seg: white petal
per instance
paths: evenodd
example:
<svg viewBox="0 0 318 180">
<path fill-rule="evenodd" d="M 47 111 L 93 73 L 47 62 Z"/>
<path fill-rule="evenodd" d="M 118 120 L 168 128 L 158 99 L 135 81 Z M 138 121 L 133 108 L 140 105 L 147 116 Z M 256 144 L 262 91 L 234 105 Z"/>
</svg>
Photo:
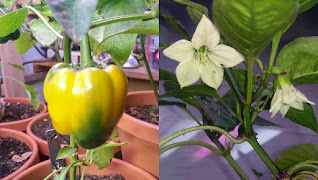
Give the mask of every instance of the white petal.
<svg viewBox="0 0 318 180">
<path fill-rule="evenodd" d="M 277 106 L 281 106 L 282 102 L 281 104 L 282 100 L 282 90 L 279 86 L 279 88 L 277 88 L 273 98 L 271 102 L 271 107 L 269 111 L 270 112 L 274 111 L 272 110 L 277 108 L 275 107 Z M 276 114 L 278 111 L 275 113 Z"/>
<path fill-rule="evenodd" d="M 179 83 L 181 87 L 182 88 L 186 86 L 190 85 L 194 83 L 200 79 L 199 71 L 199 67 L 200 61 L 197 59 L 193 59 L 193 60 L 182 62 L 177 66 L 176 71 L 176 76 Z"/>
<path fill-rule="evenodd" d="M 203 14 L 202 18 L 197 27 L 191 41 L 192 41 L 193 46 L 195 49 L 199 49 L 201 46 L 205 46 L 209 49 L 214 47 L 218 45 L 220 40 L 220 35 L 219 31 L 215 25 L 204 15 Z"/>
<path fill-rule="evenodd" d="M 304 110 L 304 107 L 302 101 L 298 100 L 295 100 L 294 102 L 290 104 L 291 107 L 302 111 Z"/>
<path fill-rule="evenodd" d="M 191 42 L 186 40 L 179 40 L 171 45 L 163 51 L 163 54 L 168 57 L 177 61 L 181 62 L 190 60 L 194 59 L 194 49 Z"/>
<path fill-rule="evenodd" d="M 304 94 L 302 93 L 292 85 L 291 86 L 291 87 L 295 93 L 298 100 L 300 100 L 300 101 L 308 103 L 312 105 L 315 105 L 315 103 L 308 100 Z"/>
<path fill-rule="evenodd" d="M 289 105 L 297 99 L 296 94 L 293 90 L 292 91 L 291 85 L 287 84 L 283 85 L 282 86 L 282 94 L 283 98 L 282 102 L 285 104 Z"/>
<path fill-rule="evenodd" d="M 208 51 L 208 57 L 218 66 L 227 68 L 235 66 L 240 63 L 244 60 L 244 56 L 242 55 L 233 48 L 225 45 L 220 44 L 214 48 Z"/>
<path fill-rule="evenodd" d="M 282 115 L 282 117 L 286 117 L 285 116 L 288 111 L 290 107 L 289 105 L 282 105 L 281 109 L 280 107 L 280 112 Z"/>
<path fill-rule="evenodd" d="M 200 76 L 203 82 L 207 85 L 217 90 L 221 84 L 223 79 L 224 72 L 223 68 L 219 67 L 211 61 L 207 59 L 206 63 L 202 64 L 200 64 L 199 69 Z"/>
<path fill-rule="evenodd" d="M 282 105 L 281 103 L 280 103 L 276 105 L 271 107 L 270 111 L 268 111 L 272 113 L 271 118 L 273 118 L 277 113 L 280 109 Z"/>
</svg>

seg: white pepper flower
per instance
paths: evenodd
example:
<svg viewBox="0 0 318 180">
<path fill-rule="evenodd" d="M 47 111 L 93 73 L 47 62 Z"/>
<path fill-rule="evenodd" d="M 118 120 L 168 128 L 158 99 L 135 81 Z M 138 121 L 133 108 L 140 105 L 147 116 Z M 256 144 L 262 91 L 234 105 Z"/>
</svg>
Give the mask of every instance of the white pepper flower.
<svg viewBox="0 0 318 180">
<path fill-rule="evenodd" d="M 304 109 L 303 103 L 308 103 L 312 105 L 315 105 L 315 103 L 308 100 L 305 95 L 295 88 L 292 84 L 288 83 L 277 87 L 276 91 L 273 98 L 271 102 L 271 107 L 269 111 L 270 112 L 272 113 L 271 118 L 273 118 L 279 110 L 283 117 L 284 117 L 288 111 L 290 107 L 303 111 Z"/>
<path fill-rule="evenodd" d="M 175 60 L 181 62 L 176 69 L 176 76 L 181 88 L 193 84 L 201 78 L 204 83 L 213 88 L 218 89 L 222 82 L 224 73 L 224 69 L 222 68 L 227 68 L 235 66 L 244 60 L 243 56 L 233 48 L 219 43 L 220 39 L 220 34 L 218 30 L 214 24 L 204 15 L 203 16 L 196 29 L 191 41 L 185 40 L 180 40 L 176 42 L 166 49 L 164 50 L 163 54 L 168 57 Z"/>
</svg>

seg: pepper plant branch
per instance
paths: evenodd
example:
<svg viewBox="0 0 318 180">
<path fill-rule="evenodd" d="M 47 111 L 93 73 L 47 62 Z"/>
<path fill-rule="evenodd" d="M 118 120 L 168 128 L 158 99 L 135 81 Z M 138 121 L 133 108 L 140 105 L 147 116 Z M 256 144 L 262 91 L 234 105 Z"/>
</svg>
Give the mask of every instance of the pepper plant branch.
<svg viewBox="0 0 318 180">
<path fill-rule="evenodd" d="M 179 142 L 168 145 L 159 150 L 159 155 L 160 155 L 165 152 L 173 148 L 179 147 L 181 146 L 196 145 L 204 147 L 210 150 L 219 156 L 225 156 L 226 154 L 225 152 L 221 151 L 213 146 L 207 143 L 200 141 L 182 141 L 184 142 Z"/>
<path fill-rule="evenodd" d="M 64 36 L 63 45 L 64 59 L 64 63 L 70 64 L 71 62 L 71 41 L 67 34 L 65 32 Z"/>
<path fill-rule="evenodd" d="M 284 32 L 280 32 L 279 34 L 274 37 L 272 43 L 272 47 L 269 61 L 267 71 L 264 76 L 264 80 L 263 80 L 262 84 L 253 95 L 253 99 L 255 100 L 256 99 L 260 96 L 267 87 L 268 85 L 269 80 L 273 70 L 273 67 L 275 60 L 277 52 L 281 37 L 282 37 L 283 33 Z"/>
<path fill-rule="evenodd" d="M 231 166 L 236 172 L 242 180 L 248 180 L 247 176 L 245 175 L 243 171 L 233 158 L 230 154 L 228 154 L 224 156 L 225 158 Z"/>
<path fill-rule="evenodd" d="M 275 177 L 279 178 L 279 174 L 283 173 L 282 172 L 274 163 L 267 154 L 261 146 L 257 141 L 255 135 L 251 135 L 253 136 L 249 137 L 247 141 L 248 141 L 250 145 L 251 145 L 262 160 L 265 164 L 275 176 Z"/>
<path fill-rule="evenodd" d="M 148 64 L 148 61 L 146 57 L 146 53 L 144 45 L 144 39 L 142 34 L 139 34 L 141 47 L 142 51 L 142 54 L 145 66 L 146 67 L 150 82 L 152 87 L 157 100 L 157 105 L 159 101 L 159 96 L 157 88 L 153 79 L 153 78 L 150 68 Z"/>
<path fill-rule="evenodd" d="M 63 39 L 63 36 L 59 34 L 59 33 L 55 31 L 53 27 L 49 25 L 49 24 L 39 11 L 38 11 L 34 8 L 30 6 L 25 6 L 25 8 L 27 8 L 33 11 L 43 22 L 49 29 L 53 34 L 55 34 L 58 38 Z"/>
<path fill-rule="evenodd" d="M 61 168 L 49 174 L 44 180 L 48 180 L 55 174 L 59 172 L 64 170 L 66 167 L 62 167 L 64 168 Z"/>
<path fill-rule="evenodd" d="M 70 168 L 70 180 L 75 180 L 76 176 L 76 167 L 72 166 Z M 76 147 L 76 143 L 73 137 L 71 135 L 70 138 L 70 145 L 72 148 Z M 70 163 L 72 163 L 76 162 L 76 155 L 74 152 L 71 156 L 70 161 L 71 159 Z"/>
<path fill-rule="evenodd" d="M 148 14 L 140 14 L 126 15 L 114 17 L 107 18 L 100 20 L 93 21 L 90 27 L 90 29 L 106 25 L 119 22 L 132 20 L 145 19 L 149 19 L 157 17 L 157 16 L 159 12 L 159 6 L 154 10 L 152 10 L 152 12 Z"/>
<path fill-rule="evenodd" d="M 86 33 L 81 42 L 80 46 L 81 48 L 80 47 L 81 57 L 81 65 L 79 66 L 84 67 L 92 67 L 96 66 L 96 64 L 92 59 L 91 52 L 90 48 L 89 41 L 88 33 Z"/>
<path fill-rule="evenodd" d="M 263 103 L 261 108 L 257 107 L 258 108 L 256 112 L 254 113 L 252 118 L 251 120 L 252 124 L 253 124 L 259 113 L 263 111 L 267 105 L 267 104 L 272 96 L 274 92 L 275 91 L 271 91 L 267 96 L 264 102 L 265 103 Z"/>
<path fill-rule="evenodd" d="M 55 56 L 58 62 L 62 62 L 59 52 L 59 46 L 61 42 L 61 39 L 58 39 L 55 44 L 55 50 L 54 48 L 55 54 Z"/>
<path fill-rule="evenodd" d="M 212 130 L 220 133 L 223 134 L 233 142 L 236 144 L 239 144 L 247 140 L 246 136 L 240 139 L 237 139 L 230 134 L 225 130 L 221 128 L 214 126 L 196 126 L 186 129 L 182 130 L 169 136 L 165 138 L 159 142 L 159 147 L 161 147 L 170 141 L 180 136 L 188 133 L 193 131 L 202 130 Z"/>
<path fill-rule="evenodd" d="M 234 91 L 241 101 L 242 102 L 244 102 L 246 98 L 245 99 L 244 93 L 243 93 L 241 88 L 240 87 L 238 82 L 232 70 L 227 68 L 223 68 L 225 69 L 225 72 L 229 78 L 229 79 Z"/>
</svg>

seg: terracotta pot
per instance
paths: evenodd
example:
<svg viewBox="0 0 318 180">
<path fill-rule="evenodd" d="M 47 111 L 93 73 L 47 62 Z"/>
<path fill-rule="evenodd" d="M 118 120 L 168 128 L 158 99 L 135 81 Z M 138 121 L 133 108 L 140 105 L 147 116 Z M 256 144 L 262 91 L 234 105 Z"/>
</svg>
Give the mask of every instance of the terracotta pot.
<svg viewBox="0 0 318 180">
<path fill-rule="evenodd" d="M 155 180 L 157 179 L 144 170 L 133 165 L 127 162 L 114 158 L 113 157 L 111 164 L 104 169 L 100 170 L 98 170 L 96 165 L 93 164 L 86 169 L 85 174 L 98 175 L 120 174 L 121 175 L 127 180 L 138 180 L 136 179 L 145 180 Z M 48 160 L 31 167 L 23 172 L 13 179 L 14 180 L 41 180 L 43 179 L 52 172 L 51 167 L 50 160 Z M 69 165 L 69 161 L 65 163 Z"/>
<path fill-rule="evenodd" d="M 9 129 L 4 128 L 0 128 L 0 137 L 4 138 L 8 137 L 12 137 L 20 141 L 25 143 L 32 151 L 32 154 L 24 165 L 22 165 L 19 169 L 15 171 L 11 174 L 2 179 L 3 180 L 10 180 L 18 175 L 28 168 L 38 163 L 39 161 L 39 154 L 38 147 L 36 143 L 31 137 L 24 133 L 20 131 Z"/>
<path fill-rule="evenodd" d="M 33 119 L 47 112 L 47 106 L 42 102 L 40 102 L 40 106 L 39 107 L 42 111 L 42 112 L 32 117 L 25 119 L 15 121 L 11 122 L 0 123 L 0 128 L 5 128 L 14 129 L 20 131 L 25 131 L 29 122 Z M 24 104 L 30 104 L 30 102 L 28 98 L 16 97 L 10 97 L 8 98 L 3 98 L 6 104 L 7 103 L 19 103 L 17 102 Z"/>
<path fill-rule="evenodd" d="M 49 156 L 49 152 L 48 145 L 47 141 L 42 139 L 41 138 L 36 136 L 31 130 L 34 123 L 43 119 L 49 117 L 49 113 L 45 113 L 38 116 L 28 123 L 27 130 L 26 129 L 27 134 L 31 136 L 37 143 L 39 148 L 39 152 L 44 155 Z M 78 153 L 80 154 L 84 154 L 86 153 L 86 149 L 79 148 Z M 116 147 L 114 147 L 114 153 L 116 153 L 120 151 L 120 146 Z M 119 143 L 120 141 L 118 137 L 114 142 L 115 142 Z M 64 146 L 66 145 L 62 145 L 62 147 Z"/>
<path fill-rule="evenodd" d="M 123 160 L 124 160 L 144 169 L 152 174 L 157 177 L 159 177 L 159 126 L 140 120 L 129 115 L 125 113 L 121 119 L 118 124 L 119 137 L 121 142 L 128 142 L 128 144 L 121 147 L 122 154 Z M 140 105 L 152 105 L 156 104 L 156 98 L 153 91 L 141 91 L 135 92 L 128 93 L 126 107 L 134 107 Z"/>
</svg>

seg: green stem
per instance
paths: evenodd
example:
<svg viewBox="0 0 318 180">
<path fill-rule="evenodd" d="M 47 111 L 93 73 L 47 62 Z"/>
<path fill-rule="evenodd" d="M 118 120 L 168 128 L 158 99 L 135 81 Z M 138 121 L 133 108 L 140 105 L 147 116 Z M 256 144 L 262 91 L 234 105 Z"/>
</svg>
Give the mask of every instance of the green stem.
<svg viewBox="0 0 318 180">
<path fill-rule="evenodd" d="M 49 29 L 52 33 L 56 35 L 58 38 L 63 39 L 63 36 L 59 34 L 59 33 L 55 31 L 53 27 L 49 25 L 49 24 L 46 20 L 42 15 L 40 12 L 39 12 L 34 8 L 30 6 L 25 6 L 25 8 L 27 8 L 33 11 L 43 22 Z"/>
<path fill-rule="evenodd" d="M 230 134 L 228 132 L 221 128 L 213 126 L 196 126 L 186 129 L 182 130 L 163 139 L 159 142 L 159 147 L 161 147 L 170 141 L 180 136 L 188 133 L 193 131 L 202 130 L 212 130 L 220 133 L 223 134 L 233 142 L 236 144 L 239 144 L 247 140 L 246 139 L 245 137 L 244 137 L 240 139 L 237 139 Z"/>
<path fill-rule="evenodd" d="M 81 57 L 81 65 L 79 66 L 84 67 L 94 67 L 98 64 L 96 63 L 92 60 L 92 59 L 90 47 L 89 42 L 88 35 L 86 32 L 86 34 L 83 38 L 80 45 Z"/>
<path fill-rule="evenodd" d="M 230 154 L 226 154 L 228 155 L 224 156 L 225 158 L 231 166 L 236 172 L 242 180 L 248 180 L 248 178 L 247 177 L 239 166 Z"/>
<path fill-rule="evenodd" d="M 275 176 L 275 177 L 279 178 L 282 171 L 277 167 L 264 150 L 258 142 L 255 136 L 255 134 L 248 139 L 249 144 L 251 145 L 262 160 L 269 169 Z"/>
<path fill-rule="evenodd" d="M 55 50 L 54 48 L 55 54 L 55 56 L 58 62 L 62 62 L 59 52 L 59 48 L 61 41 L 61 39 L 58 39 L 55 44 Z"/>
<path fill-rule="evenodd" d="M 146 54 L 144 44 L 144 39 L 142 34 L 139 34 L 141 47 L 143 54 L 143 58 L 145 66 L 146 67 L 150 82 L 152 87 L 157 100 L 157 104 L 159 101 L 159 96 L 157 88 L 155 82 L 154 82 L 152 74 L 149 66 L 148 63 L 146 56 Z"/>
<path fill-rule="evenodd" d="M 268 65 L 268 68 L 264 78 L 263 82 L 261 86 L 255 93 L 253 96 L 253 98 L 254 100 L 258 98 L 263 92 L 267 87 L 269 80 L 273 70 L 273 66 L 275 61 L 276 56 L 278 47 L 280 42 L 281 36 L 282 38 L 283 33 L 280 32 L 277 36 L 275 36 L 272 42 L 272 46 L 271 53 Z"/>
<path fill-rule="evenodd" d="M 210 150 L 216 154 L 220 156 L 225 156 L 226 154 L 225 152 L 221 151 L 217 148 L 216 148 L 213 146 L 207 143 L 200 141 L 182 141 L 184 142 L 179 142 L 171 144 L 162 148 L 161 150 L 160 148 L 159 154 L 161 154 L 173 148 L 179 147 L 181 146 L 196 145 L 204 147 Z"/>
<path fill-rule="evenodd" d="M 241 101 L 242 102 L 244 102 L 246 98 L 244 97 L 244 93 L 242 91 L 242 89 L 241 89 L 237 80 L 231 69 L 225 68 L 225 72 L 226 74 L 229 78 L 231 84 L 234 91 Z"/>
<path fill-rule="evenodd" d="M 254 78 L 253 74 L 255 59 L 252 54 L 250 54 L 248 55 L 247 64 L 247 88 L 246 101 L 244 104 L 244 110 L 243 108 L 244 118 L 245 134 L 248 138 L 252 133 L 252 125 L 251 120 L 250 107 L 252 103 L 253 84 L 253 78 Z"/>
<path fill-rule="evenodd" d="M 70 169 L 70 180 L 75 180 L 76 176 L 76 167 L 72 166 Z M 70 138 L 70 145 L 72 148 L 76 147 L 76 143 L 73 137 L 71 135 Z M 76 155 L 75 153 L 71 155 L 70 163 L 72 164 L 73 163 L 78 159 L 76 159 Z"/>
<path fill-rule="evenodd" d="M 64 168 L 61 168 L 49 174 L 44 180 L 48 180 L 55 174 L 59 172 L 64 170 L 66 167 L 62 167 Z"/>
<path fill-rule="evenodd" d="M 63 45 L 64 59 L 64 63 L 70 64 L 71 62 L 71 40 L 65 32 L 64 37 Z"/>
<path fill-rule="evenodd" d="M 107 18 L 100 20 L 93 21 L 90 28 L 94 28 L 107 25 L 110 24 L 119 22 L 132 20 L 145 19 L 149 19 L 157 17 L 157 16 L 159 12 L 159 7 L 157 7 L 156 10 L 151 13 L 147 14 L 140 14 L 126 15 L 114 17 Z"/>
</svg>

